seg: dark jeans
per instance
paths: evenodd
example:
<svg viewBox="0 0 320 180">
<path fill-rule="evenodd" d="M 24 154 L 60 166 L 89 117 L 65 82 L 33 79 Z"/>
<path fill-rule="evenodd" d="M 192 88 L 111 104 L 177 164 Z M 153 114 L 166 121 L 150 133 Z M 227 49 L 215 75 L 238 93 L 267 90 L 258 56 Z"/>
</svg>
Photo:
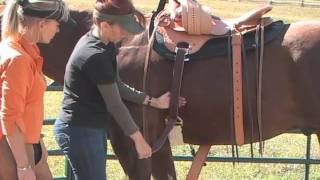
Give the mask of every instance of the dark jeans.
<svg viewBox="0 0 320 180">
<path fill-rule="evenodd" d="M 91 128 L 73 127 L 67 124 L 60 120 L 56 120 L 54 130 L 57 142 L 60 147 L 67 158 L 69 162 L 76 180 L 106 180 L 106 155 L 107 147 L 106 130 L 102 128 Z"/>
</svg>

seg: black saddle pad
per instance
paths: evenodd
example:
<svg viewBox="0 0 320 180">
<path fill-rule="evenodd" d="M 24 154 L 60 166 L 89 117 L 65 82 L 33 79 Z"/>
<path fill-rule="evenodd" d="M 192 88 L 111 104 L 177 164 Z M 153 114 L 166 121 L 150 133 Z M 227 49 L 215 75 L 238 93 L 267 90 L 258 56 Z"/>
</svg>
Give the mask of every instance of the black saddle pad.
<svg viewBox="0 0 320 180">
<path fill-rule="evenodd" d="M 217 38 L 213 38 L 207 41 L 200 49 L 200 50 L 192 54 L 188 54 L 187 57 L 191 60 L 201 59 L 210 57 L 227 55 L 228 49 L 228 37 L 219 37 Z M 171 51 L 167 48 L 166 47 L 164 43 L 164 39 L 162 34 L 158 32 L 156 32 L 155 36 L 155 40 L 153 45 L 153 49 L 160 55 L 166 58 L 167 59 L 174 60 L 175 58 L 176 53 Z M 271 41 L 281 33 L 284 27 L 284 25 L 283 21 L 276 21 L 271 24 L 265 28 L 264 40 L 265 44 Z M 255 31 L 251 32 L 243 35 L 243 39 L 245 43 L 244 46 L 246 50 L 251 50 L 255 48 Z"/>
</svg>

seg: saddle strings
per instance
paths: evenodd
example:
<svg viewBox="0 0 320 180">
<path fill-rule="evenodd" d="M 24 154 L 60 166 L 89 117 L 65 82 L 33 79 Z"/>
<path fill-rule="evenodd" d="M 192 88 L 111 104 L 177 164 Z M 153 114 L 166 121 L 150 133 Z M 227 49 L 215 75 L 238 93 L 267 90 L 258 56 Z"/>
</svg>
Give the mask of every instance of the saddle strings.
<svg viewBox="0 0 320 180">
<path fill-rule="evenodd" d="M 259 152 L 261 156 L 263 156 L 264 144 L 263 138 L 262 121 L 262 86 L 263 70 L 263 66 L 264 48 L 264 27 L 263 23 L 260 23 L 258 37 L 260 33 L 260 40 L 259 45 L 260 43 L 260 50 L 258 47 L 259 53 L 259 66 L 258 71 L 259 69 L 258 76 L 259 78 L 258 83 L 259 81 L 258 88 L 258 101 L 257 99 L 258 104 L 257 109 L 258 107 L 257 113 L 258 111 L 258 116 L 259 134 Z"/>
<path fill-rule="evenodd" d="M 258 123 L 259 139 L 259 152 L 260 156 L 263 156 L 264 143 L 263 138 L 262 119 L 262 87 L 263 67 L 264 47 L 264 27 L 263 22 L 260 22 L 260 25 L 257 26 L 255 41 L 256 39 L 256 47 L 257 69 L 258 74 L 257 83 L 257 119 Z"/>
</svg>

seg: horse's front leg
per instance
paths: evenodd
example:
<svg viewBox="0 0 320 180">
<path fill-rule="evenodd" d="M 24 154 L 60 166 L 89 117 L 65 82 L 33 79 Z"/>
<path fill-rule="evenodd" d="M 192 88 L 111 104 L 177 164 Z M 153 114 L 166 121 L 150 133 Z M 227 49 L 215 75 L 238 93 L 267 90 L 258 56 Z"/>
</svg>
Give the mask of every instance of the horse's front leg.
<svg viewBox="0 0 320 180">
<path fill-rule="evenodd" d="M 165 144 L 163 146 L 159 151 L 152 155 L 152 161 L 151 159 L 152 165 L 152 175 L 155 180 L 177 180 L 176 175 L 174 163 L 172 157 L 171 147 L 168 141 L 168 139 Z"/>
<path fill-rule="evenodd" d="M 131 180 L 150 180 L 151 176 L 151 159 L 144 159 L 142 160 L 138 159 L 138 158 L 134 143 L 129 137 L 125 135 L 118 125 L 113 121 L 109 123 L 109 138 L 111 142 L 114 151 L 119 160 L 120 163 L 125 173 L 129 178 Z"/>
</svg>

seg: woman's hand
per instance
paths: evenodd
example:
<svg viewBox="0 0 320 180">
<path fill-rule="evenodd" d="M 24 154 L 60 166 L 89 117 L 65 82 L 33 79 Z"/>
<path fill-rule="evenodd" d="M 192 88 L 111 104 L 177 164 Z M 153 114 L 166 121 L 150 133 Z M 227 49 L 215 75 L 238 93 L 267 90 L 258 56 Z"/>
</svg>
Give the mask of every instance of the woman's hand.
<svg viewBox="0 0 320 180">
<path fill-rule="evenodd" d="M 36 178 L 34 170 L 30 165 L 30 167 L 18 168 L 17 167 L 18 180 L 36 180 Z"/>
<path fill-rule="evenodd" d="M 152 153 L 152 150 L 148 143 L 145 140 L 142 135 L 140 131 L 138 131 L 129 136 L 134 141 L 136 150 L 138 154 L 139 159 L 142 159 L 151 157 Z"/>
<path fill-rule="evenodd" d="M 166 93 L 157 98 L 152 98 L 151 101 L 150 105 L 156 108 L 163 109 L 167 109 L 169 108 L 170 100 L 170 92 L 166 92 Z M 179 107 L 184 106 L 186 103 L 186 99 L 183 97 L 179 97 Z"/>
</svg>

